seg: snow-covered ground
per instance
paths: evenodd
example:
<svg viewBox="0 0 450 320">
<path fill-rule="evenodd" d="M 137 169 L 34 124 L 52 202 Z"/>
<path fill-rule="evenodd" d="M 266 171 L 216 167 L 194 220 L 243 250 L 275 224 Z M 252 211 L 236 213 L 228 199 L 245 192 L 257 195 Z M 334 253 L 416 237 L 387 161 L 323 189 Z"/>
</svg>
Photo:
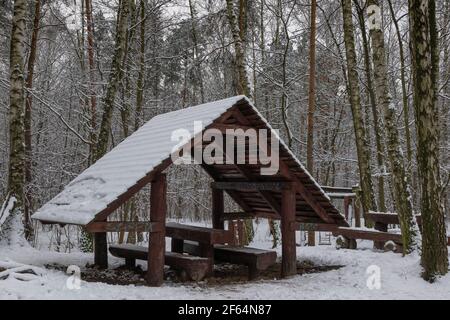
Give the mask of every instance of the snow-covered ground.
<svg viewBox="0 0 450 320">
<path fill-rule="evenodd" d="M 166 300 L 171 299 L 450 299 L 450 275 L 439 279 L 435 284 L 429 284 L 420 278 L 419 256 L 402 257 L 398 254 L 372 251 L 370 242 L 358 242 L 359 250 L 336 250 L 334 246 L 297 247 L 298 260 L 309 260 L 318 265 L 345 265 L 337 270 L 296 276 L 282 280 L 262 280 L 240 284 L 212 285 L 205 283 L 178 284 L 167 282 L 160 288 L 130 285 L 124 286 L 81 281 L 80 289 L 70 290 L 66 284 L 69 276 L 62 271 L 48 270 L 46 274 L 36 280 L 26 282 L 10 278 L 0 281 L 0 299 L 162 299 Z M 2 247 L 0 251 L 0 260 L 9 259 L 16 262 L 42 267 L 46 264 L 76 265 L 82 267 L 92 262 L 92 255 L 77 253 L 66 254 L 47 251 L 39 251 L 30 247 L 12 248 Z M 270 248 L 270 243 L 264 233 L 258 232 L 254 246 L 265 248 Z M 110 258 L 111 267 L 116 267 L 123 263 L 120 259 Z M 375 278 L 378 270 L 380 275 L 379 290 Z M 372 284 L 370 289 L 366 283 Z"/>
</svg>

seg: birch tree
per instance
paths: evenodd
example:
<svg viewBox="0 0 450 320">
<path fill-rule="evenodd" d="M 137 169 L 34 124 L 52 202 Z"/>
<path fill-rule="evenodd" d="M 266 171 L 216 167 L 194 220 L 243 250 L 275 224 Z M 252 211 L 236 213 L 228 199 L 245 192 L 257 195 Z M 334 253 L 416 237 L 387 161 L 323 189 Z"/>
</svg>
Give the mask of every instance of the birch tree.
<svg viewBox="0 0 450 320">
<path fill-rule="evenodd" d="M 432 39 L 436 39 L 436 33 L 432 36 L 435 4 L 433 0 L 409 0 L 409 10 L 411 26 L 411 48 L 413 75 L 413 92 L 417 137 L 417 161 L 421 191 L 421 198 L 420 205 L 422 220 L 422 247 L 421 262 L 423 269 L 423 279 L 432 282 L 440 275 L 445 275 L 448 271 L 448 254 L 445 222 L 444 218 L 445 214 L 442 199 L 442 186 L 440 177 L 439 156 L 438 152 L 439 142 L 439 132 L 438 109 L 436 103 L 437 78 L 438 70 L 433 51 L 438 43 L 433 43 Z"/>
<path fill-rule="evenodd" d="M 367 38 L 367 33 L 365 23 L 364 7 L 360 6 L 358 0 L 354 0 L 358 17 L 359 27 L 360 25 L 364 62 L 364 68 L 366 76 L 367 87 L 372 115 L 374 132 L 376 147 L 376 160 L 378 171 L 377 183 L 378 209 L 382 212 L 386 212 L 385 185 L 384 175 L 385 169 L 385 162 L 384 157 L 385 151 L 383 135 L 384 130 L 383 123 L 380 118 L 379 111 L 377 107 L 377 103 L 375 90 L 373 82 L 373 72 L 370 59 L 370 53 L 369 42 Z"/>
<path fill-rule="evenodd" d="M 130 9 L 129 0 L 121 0 L 119 9 L 115 45 L 115 49 L 112 62 L 111 63 L 111 73 L 110 73 L 106 91 L 102 100 L 103 114 L 98 137 L 97 148 L 95 152 L 94 162 L 101 158 L 107 151 L 112 122 L 112 117 L 114 109 L 114 104 L 121 76 L 121 72 L 126 48 L 127 31 L 129 14 Z"/>
<path fill-rule="evenodd" d="M 8 198 L 6 202 L 14 203 L 8 207 L 4 212 L 0 212 L 0 216 L 3 226 L 0 225 L 3 235 L 9 242 L 12 236 L 11 232 L 16 232 L 13 228 L 12 221 L 25 212 L 25 197 L 24 193 L 25 173 L 24 169 L 25 165 L 25 146 L 24 123 L 25 102 L 24 85 L 24 49 L 26 38 L 27 0 L 14 0 L 14 11 L 12 21 L 12 26 L 10 46 L 10 89 L 9 96 L 10 100 L 9 111 L 9 130 L 10 138 L 9 161 L 8 190 Z M 29 223 L 28 219 L 24 219 L 24 225 L 25 229 L 29 228 Z"/>
<path fill-rule="evenodd" d="M 398 215 L 402 233 L 403 253 L 406 254 L 410 253 L 416 249 L 418 245 L 417 240 L 419 233 L 414 214 L 411 193 L 405 166 L 405 161 L 400 143 L 398 130 L 396 126 L 396 107 L 391 97 L 388 86 L 388 77 L 384 39 L 381 15 L 381 9 L 377 0 L 369 0 L 367 9 L 370 35 L 372 46 L 372 56 L 374 67 L 374 76 L 376 87 L 377 100 L 384 113 L 386 133 L 387 152 L 391 170 L 395 204 Z"/>
<path fill-rule="evenodd" d="M 245 95 L 251 99 L 252 97 L 250 89 L 250 83 L 246 63 L 246 24 L 246 1 L 242 0 L 238 0 L 238 4 L 236 6 L 235 0 L 226 0 L 227 14 L 231 31 L 234 44 L 236 65 L 236 69 L 238 77 L 237 90 L 238 94 Z M 239 14 L 236 13 L 237 10 Z"/>
<path fill-rule="evenodd" d="M 341 0 L 343 13 L 344 37 L 349 87 L 349 98 L 352 111 L 354 129 L 360 177 L 361 193 L 361 202 L 364 213 L 368 213 L 369 210 L 376 210 L 376 206 L 371 178 L 371 170 L 369 158 L 369 150 L 366 135 L 362 113 L 359 80 L 357 68 L 357 61 L 355 48 L 354 29 L 352 18 L 352 7 L 351 0 Z"/>
</svg>

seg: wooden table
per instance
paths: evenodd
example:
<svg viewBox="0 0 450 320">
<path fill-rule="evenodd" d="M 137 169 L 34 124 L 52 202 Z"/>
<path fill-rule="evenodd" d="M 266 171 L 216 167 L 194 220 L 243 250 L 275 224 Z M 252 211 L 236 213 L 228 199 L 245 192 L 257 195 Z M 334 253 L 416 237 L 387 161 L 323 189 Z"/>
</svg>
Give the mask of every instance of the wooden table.
<svg viewBox="0 0 450 320">
<path fill-rule="evenodd" d="M 183 253 L 184 242 L 185 240 L 198 242 L 200 249 L 199 253 L 201 257 L 210 258 L 210 266 L 208 271 L 208 275 L 212 275 L 214 263 L 214 244 L 221 244 L 232 243 L 233 239 L 233 235 L 231 231 L 227 230 L 217 229 L 187 225 L 176 223 L 166 223 L 166 236 L 172 238 L 172 252 Z"/>
</svg>

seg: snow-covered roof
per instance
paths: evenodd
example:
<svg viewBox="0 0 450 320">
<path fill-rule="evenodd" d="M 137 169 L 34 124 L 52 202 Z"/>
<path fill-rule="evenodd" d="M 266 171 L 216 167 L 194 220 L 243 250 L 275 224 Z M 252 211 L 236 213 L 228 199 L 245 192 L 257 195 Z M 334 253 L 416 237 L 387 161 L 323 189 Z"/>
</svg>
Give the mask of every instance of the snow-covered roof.
<svg viewBox="0 0 450 320">
<path fill-rule="evenodd" d="M 180 141 L 172 141 L 172 132 L 179 129 L 189 130 L 192 138 L 200 133 L 222 115 L 239 102 L 244 102 L 253 109 L 270 129 L 269 124 L 245 96 L 238 96 L 204 104 L 167 113 L 156 116 L 127 138 L 94 164 L 87 169 L 65 187 L 63 191 L 38 210 L 31 218 L 50 223 L 71 224 L 84 226 L 94 220 L 97 214 L 103 211 L 112 203 L 171 156 Z M 280 138 L 281 144 L 289 153 L 315 188 L 321 192 L 323 197 L 322 201 L 329 199 L 320 187 L 307 172 L 298 160 Z M 193 126 L 194 121 L 199 121 L 202 125 Z"/>
</svg>

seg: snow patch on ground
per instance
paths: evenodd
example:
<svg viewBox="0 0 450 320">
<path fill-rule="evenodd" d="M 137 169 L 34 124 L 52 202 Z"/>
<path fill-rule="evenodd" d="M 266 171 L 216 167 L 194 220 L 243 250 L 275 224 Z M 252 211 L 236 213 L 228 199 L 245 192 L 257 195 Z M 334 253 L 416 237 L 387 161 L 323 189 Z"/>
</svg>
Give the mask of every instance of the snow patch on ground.
<svg viewBox="0 0 450 320">
<path fill-rule="evenodd" d="M 299 261 L 312 261 L 315 265 L 326 266 L 344 265 L 340 269 L 319 273 L 304 274 L 281 280 L 259 280 L 242 284 L 209 285 L 205 282 L 180 284 L 167 281 L 159 288 L 129 285 L 113 285 L 81 281 L 80 290 L 70 290 L 66 283 L 70 276 L 63 271 L 49 269 L 38 279 L 26 282 L 11 278 L 0 281 L 0 299 L 170 299 L 311 299 L 450 299 L 450 275 L 440 278 L 435 284 L 429 284 L 420 278 L 420 257 L 416 255 L 405 257 L 391 252 L 373 251 L 371 241 L 358 241 L 358 250 L 336 249 L 333 245 L 310 247 L 297 247 L 297 257 Z M 0 260 L 9 260 L 42 268 L 49 264 L 72 265 L 83 267 L 93 262 L 93 255 L 78 252 L 60 253 L 43 249 L 37 250 L 28 246 L 17 247 L 0 247 Z M 272 244 L 268 231 L 268 224 L 264 221 L 255 224 L 255 239 L 251 246 L 270 250 Z M 369 289 L 366 282 L 370 276 L 367 272 L 368 268 L 375 265 L 380 269 L 380 289 Z M 109 256 L 110 269 L 123 265 L 123 260 Z M 181 222 L 208 227 L 209 222 Z M 166 241 L 167 247 L 170 251 L 170 241 Z M 281 248 L 277 248 L 278 255 L 281 256 Z M 145 262 L 140 262 L 141 266 L 146 269 Z"/>
</svg>

